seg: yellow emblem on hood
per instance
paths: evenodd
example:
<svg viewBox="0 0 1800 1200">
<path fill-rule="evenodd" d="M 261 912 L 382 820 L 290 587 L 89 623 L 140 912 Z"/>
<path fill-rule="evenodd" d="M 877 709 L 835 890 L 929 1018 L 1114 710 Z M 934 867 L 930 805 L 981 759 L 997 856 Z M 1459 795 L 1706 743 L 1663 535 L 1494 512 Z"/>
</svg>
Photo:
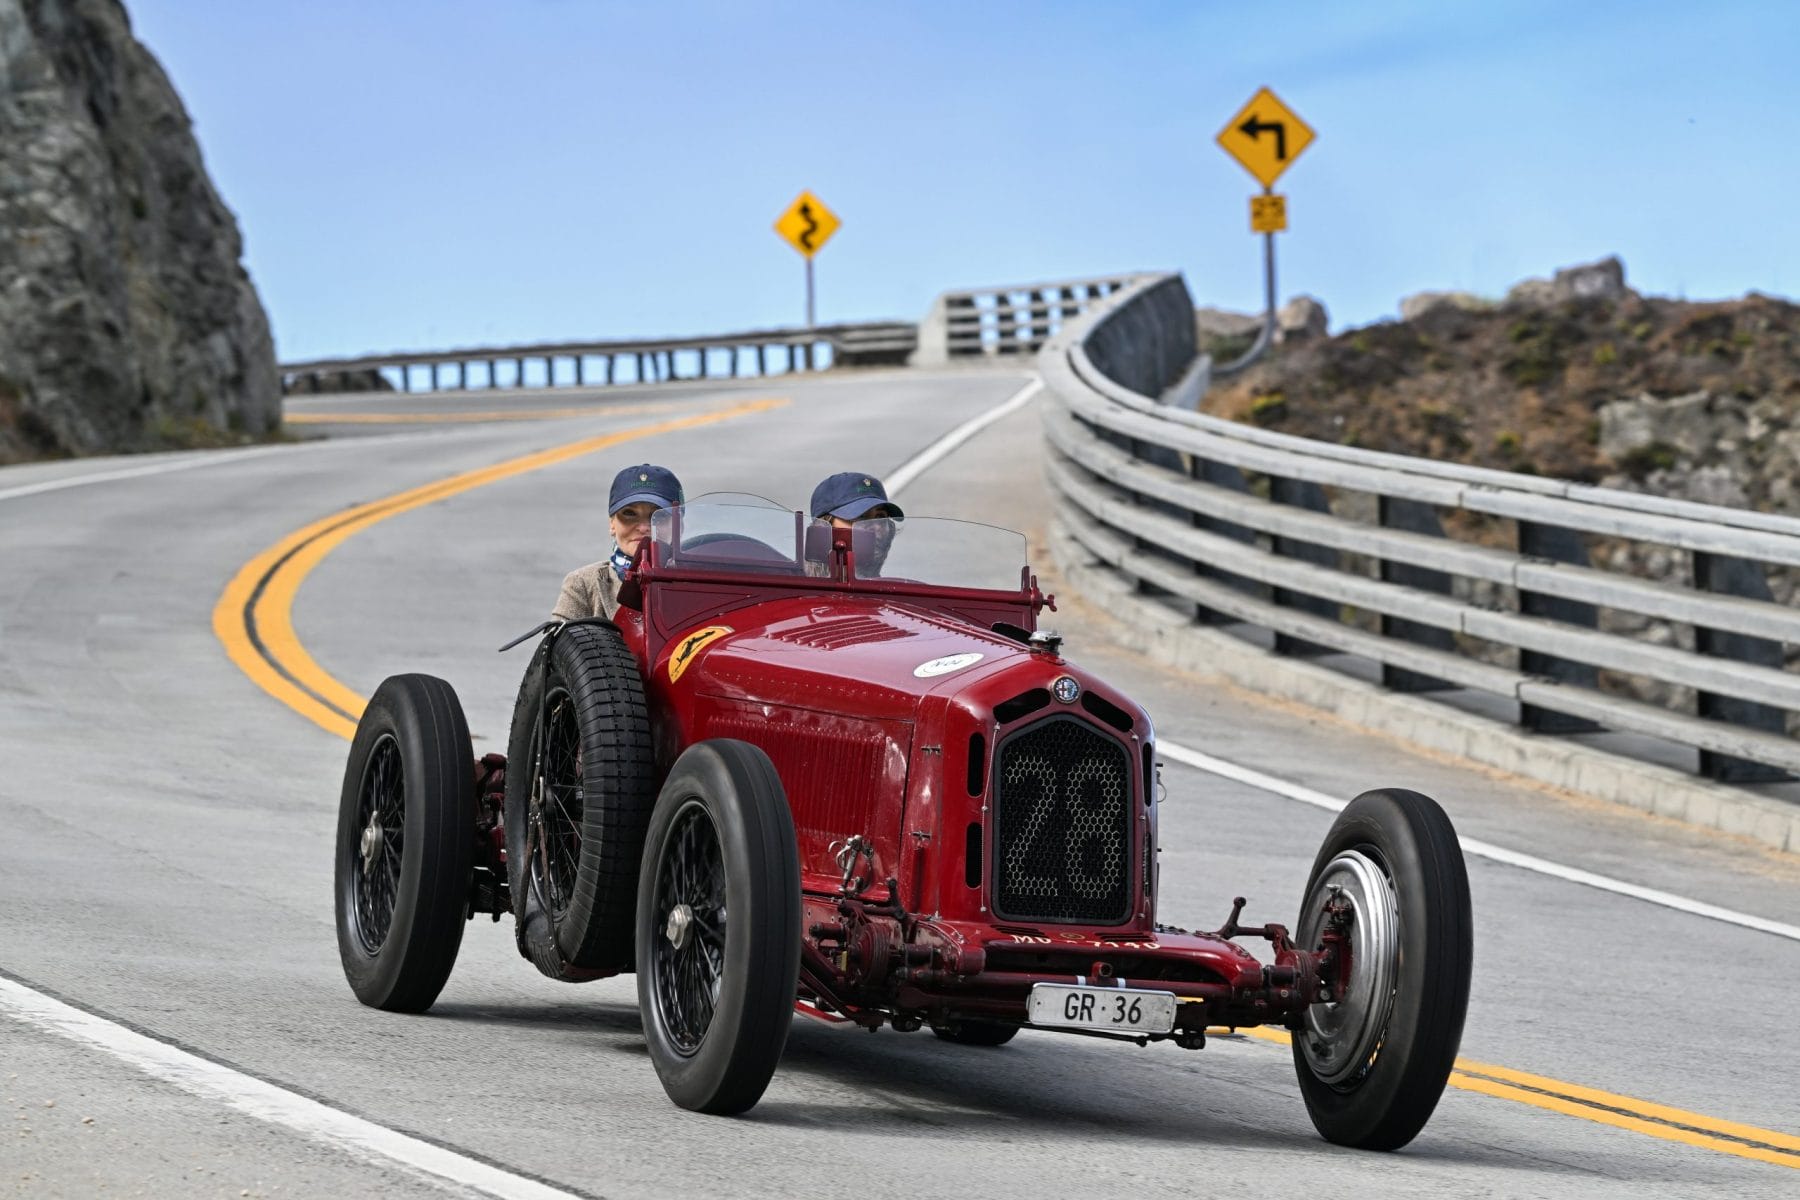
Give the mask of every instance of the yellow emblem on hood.
<svg viewBox="0 0 1800 1200">
<path fill-rule="evenodd" d="M 733 632 L 732 626 L 716 625 L 696 630 L 683 636 L 674 643 L 675 647 L 668 660 L 668 670 L 670 683 L 676 682 L 698 655 L 699 651 L 718 639 Z"/>
</svg>

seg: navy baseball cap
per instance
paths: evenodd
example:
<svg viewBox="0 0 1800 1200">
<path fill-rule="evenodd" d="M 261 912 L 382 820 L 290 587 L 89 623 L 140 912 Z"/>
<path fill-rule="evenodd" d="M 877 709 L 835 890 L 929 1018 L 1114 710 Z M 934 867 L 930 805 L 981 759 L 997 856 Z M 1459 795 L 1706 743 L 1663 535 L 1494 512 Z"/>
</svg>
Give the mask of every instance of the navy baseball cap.
<svg viewBox="0 0 1800 1200">
<path fill-rule="evenodd" d="M 619 471 L 612 481 L 608 511 L 610 515 L 635 502 L 649 502 L 661 508 L 684 503 L 682 487 L 676 476 L 666 468 L 651 464 L 638 464 Z"/>
<path fill-rule="evenodd" d="M 828 477 L 817 485 L 811 496 L 810 511 L 815 518 L 836 517 L 853 521 L 879 506 L 887 506 L 894 519 L 904 519 L 904 514 L 899 506 L 889 501 L 883 484 L 876 476 L 854 472 L 842 472 Z"/>
</svg>

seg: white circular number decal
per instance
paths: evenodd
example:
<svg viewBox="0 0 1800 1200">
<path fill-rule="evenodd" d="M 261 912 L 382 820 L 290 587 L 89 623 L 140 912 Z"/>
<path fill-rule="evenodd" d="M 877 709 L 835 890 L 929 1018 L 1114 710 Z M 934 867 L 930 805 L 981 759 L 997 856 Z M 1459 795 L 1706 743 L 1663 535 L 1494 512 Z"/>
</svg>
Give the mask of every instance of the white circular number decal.
<svg viewBox="0 0 1800 1200">
<path fill-rule="evenodd" d="M 926 678 L 950 673 L 971 665 L 983 659 L 985 654 L 972 652 L 952 655 L 938 658 L 919 665 L 913 672 L 915 677 Z"/>
</svg>

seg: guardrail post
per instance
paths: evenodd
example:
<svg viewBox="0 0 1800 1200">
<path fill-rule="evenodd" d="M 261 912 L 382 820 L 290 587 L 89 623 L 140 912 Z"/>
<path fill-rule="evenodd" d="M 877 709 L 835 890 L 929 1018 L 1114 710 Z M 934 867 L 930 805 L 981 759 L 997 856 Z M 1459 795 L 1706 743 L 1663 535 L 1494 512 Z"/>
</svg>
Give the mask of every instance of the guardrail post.
<svg viewBox="0 0 1800 1200">
<path fill-rule="evenodd" d="M 1695 551 L 1692 555 L 1694 586 L 1707 591 L 1773 602 L 1763 566 L 1755 561 Z M 1783 644 L 1774 640 L 1695 626 L 1696 652 L 1782 670 L 1784 665 Z M 1707 692 L 1697 693 L 1698 715 L 1762 731 L 1785 733 L 1785 712 L 1777 707 Z M 1701 772 L 1710 778 L 1724 782 L 1741 783 L 1779 782 L 1794 778 L 1791 774 L 1778 768 L 1703 749 L 1699 751 Z"/>
<path fill-rule="evenodd" d="M 1435 508 L 1422 502 L 1381 495 L 1378 499 L 1378 522 L 1381 526 L 1441 538 L 1445 536 Z M 1451 576 L 1445 572 L 1384 558 L 1380 561 L 1380 578 L 1385 582 L 1444 595 L 1452 594 Z M 1438 650 L 1455 652 L 1455 639 L 1450 630 L 1383 614 L 1380 618 L 1380 631 L 1383 635 Z M 1384 663 L 1382 667 L 1382 686 L 1400 692 L 1423 692 L 1451 689 L 1454 685 L 1431 676 Z"/>
<path fill-rule="evenodd" d="M 1076 297 L 1074 286 L 1067 286 L 1057 290 L 1057 294 L 1061 301 L 1057 311 L 1058 321 L 1058 327 L 1080 315 L 1082 306 Z"/>
<path fill-rule="evenodd" d="M 944 306 L 945 358 L 980 354 L 982 350 L 980 331 L 980 313 L 973 296 L 965 293 L 946 296 Z M 929 328 L 921 328 L 921 346 L 925 346 Z M 927 357 L 926 362 L 934 361 Z"/>
<path fill-rule="evenodd" d="M 1035 354 L 1050 335 L 1050 315 L 1043 292 L 1034 289 L 1029 295 L 1029 305 L 1027 325 L 1028 335 L 1028 350 Z"/>
<path fill-rule="evenodd" d="M 1322 488 L 1315 482 L 1270 476 L 1271 500 L 1319 512 L 1330 513 L 1329 504 Z M 1333 548 L 1275 535 L 1270 546 L 1274 554 L 1334 568 L 1338 566 L 1337 553 Z M 1273 589 L 1272 600 L 1276 605 L 1293 608 L 1335 621 L 1340 620 L 1339 605 L 1331 600 L 1278 587 Z M 1335 652 L 1330 648 L 1277 632 L 1274 645 L 1275 653 L 1299 657 L 1311 657 Z"/>
<path fill-rule="evenodd" d="M 1187 474 L 1196 481 L 1247 495 L 1250 489 L 1239 467 L 1187 455 Z M 1247 527 L 1198 513 L 1191 513 L 1190 518 L 1193 527 L 1252 546 L 1256 540 L 1255 532 Z M 1257 586 L 1253 582 L 1197 560 L 1193 565 L 1195 575 L 1215 580 L 1242 591 L 1255 594 Z M 1232 615 L 1196 603 L 1194 616 L 1198 623 L 1210 625 L 1230 624 L 1240 619 Z"/>
<path fill-rule="evenodd" d="M 1580 536 L 1568 528 L 1519 520 L 1517 524 L 1517 544 L 1520 555 L 1583 566 L 1589 565 L 1589 558 Z M 1521 589 L 1518 594 L 1521 613 L 1590 628 L 1597 628 L 1597 609 L 1591 604 Z M 1598 671 L 1593 665 L 1565 659 L 1524 648 L 1520 653 L 1520 668 L 1522 672 L 1588 688 L 1598 688 Z M 1594 732 L 1602 728 L 1593 721 L 1526 704 L 1520 704 L 1520 723 L 1536 732 L 1562 734 Z"/>
<path fill-rule="evenodd" d="M 1004 354 L 1016 353 L 1019 349 L 1017 341 L 1017 323 L 1011 299 L 1007 293 L 1002 292 L 995 295 L 997 331 L 997 353 Z"/>
</svg>

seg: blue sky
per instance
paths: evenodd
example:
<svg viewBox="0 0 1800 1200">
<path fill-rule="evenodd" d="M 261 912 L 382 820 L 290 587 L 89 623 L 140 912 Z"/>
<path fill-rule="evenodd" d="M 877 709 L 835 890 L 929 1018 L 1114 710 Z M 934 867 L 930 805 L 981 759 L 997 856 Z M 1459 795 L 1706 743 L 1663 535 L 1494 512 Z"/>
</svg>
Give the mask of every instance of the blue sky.
<svg viewBox="0 0 1800 1200">
<path fill-rule="evenodd" d="M 211 174 L 246 234 L 246 256 L 285 358 L 480 343 L 721 331 L 800 322 L 803 262 L 769 227 L 801 187 L 813 189 L 845 222 L 817 261 L 820 320 L 920 316 L 941 289 L 1148 268 L 1182 269 L 1198 302 L 1253 311 L 1261 305 L 1260 243 L 1246 228 L 1253 181 L 1212 139 L 1259 86 L 1271 86 L 1319 135 L 1277 186 L 1288 198 L 1290 231 L 1277 239 L 1281 294 L 1319 296 L 1337 328 L 1392 317 L 1403 294 L 1448 287 L 1498 296 L 1517 279 L 1617 252 L 1640 291 L 1701 299 L 1800 289 L 1800 3 L 1070 3 L 601 3 L 594 0 L 126 0 L 137 33 L 166 67 L 189 108 Z"/>
</svg>

